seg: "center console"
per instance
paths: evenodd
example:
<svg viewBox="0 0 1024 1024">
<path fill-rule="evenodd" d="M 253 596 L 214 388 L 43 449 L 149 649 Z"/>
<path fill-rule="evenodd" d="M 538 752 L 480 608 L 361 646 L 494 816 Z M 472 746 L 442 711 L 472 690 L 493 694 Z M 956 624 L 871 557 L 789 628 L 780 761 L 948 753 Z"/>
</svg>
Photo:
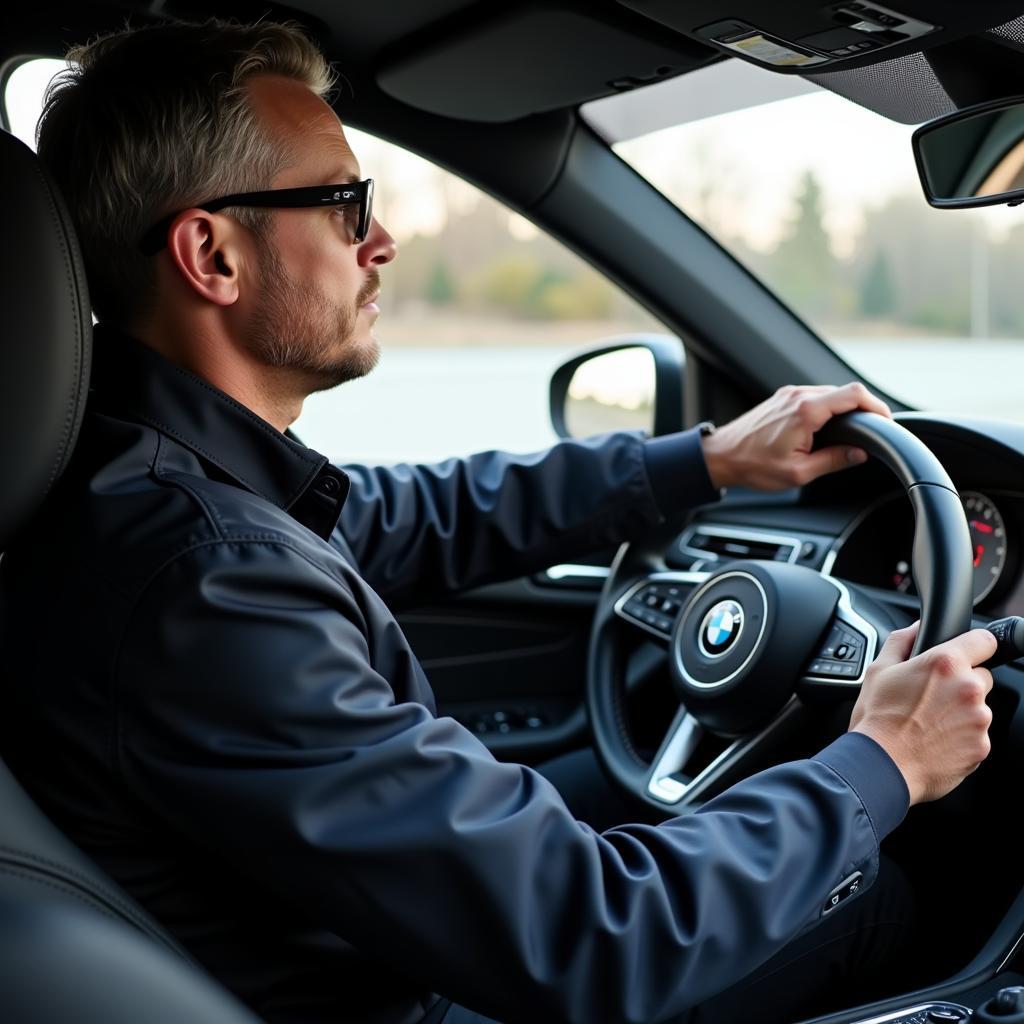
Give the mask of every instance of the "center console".
<svg viewBox="0 0 1024 1024">
<path fill-rule="evenodd" d="M 858 1024 L 938 1024 L 943 1021 L 947 1024 L 961 1024 L 972 1019 L 972 1010 L 959 1004 L 944 1002 L 933 1002 L 915 1006 L 866 1019 Z"/>
<path fill-rule="evenodd" d="M 971 1006 L 949 1001 L 922 1002 L 915 1005 L 861 1019 L 855 1024 L 967 1024 L 1024 1024 L 1024 985 L 1005 985 L 992 994 L 979 1000 Z"/>
</svg>

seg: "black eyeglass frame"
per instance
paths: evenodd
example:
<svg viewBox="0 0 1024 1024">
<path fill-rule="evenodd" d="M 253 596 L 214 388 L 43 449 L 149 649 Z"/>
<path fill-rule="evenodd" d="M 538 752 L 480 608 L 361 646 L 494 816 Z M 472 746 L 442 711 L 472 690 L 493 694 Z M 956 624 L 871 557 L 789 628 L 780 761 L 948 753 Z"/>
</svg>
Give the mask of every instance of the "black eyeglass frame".
<svg viewBox="0 0 1024 1024">
<path fill-rule="evenodd" d="M 353 243 L 359 243 L 365 239 L 372 218 L 373 178 L 359 181 L 337 184 L 271 190 L 234 194 L 195 204 L 194 207 L 213 213 L 231 206 L 270 208 L 310 208 L 359 204 L 358 218 Z M 164 218 L 145 232 L 138 245 L 145 256 L 156 255 L 166 244 L 166 235 L 171 224 L 181 211 Z"/>
</svg>

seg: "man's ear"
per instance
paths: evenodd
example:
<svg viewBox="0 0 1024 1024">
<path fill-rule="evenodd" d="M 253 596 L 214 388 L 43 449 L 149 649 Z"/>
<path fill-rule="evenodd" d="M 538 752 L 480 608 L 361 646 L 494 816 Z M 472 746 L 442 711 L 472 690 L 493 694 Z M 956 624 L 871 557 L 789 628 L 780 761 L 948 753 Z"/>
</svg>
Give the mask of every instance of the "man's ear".
<svg viewBox="0 0 1024 1024">
<path fill-rule="evenodd" d="M 240 241 L 238 224 L 226 218 L 198 209 L 182 211 L 174 220 L 169 228 L 167 246 L 171 258 L 184 280 L 199 296 L 212 303 L 223 306 L 233 305 L 239 297 Z"/>
</svg>

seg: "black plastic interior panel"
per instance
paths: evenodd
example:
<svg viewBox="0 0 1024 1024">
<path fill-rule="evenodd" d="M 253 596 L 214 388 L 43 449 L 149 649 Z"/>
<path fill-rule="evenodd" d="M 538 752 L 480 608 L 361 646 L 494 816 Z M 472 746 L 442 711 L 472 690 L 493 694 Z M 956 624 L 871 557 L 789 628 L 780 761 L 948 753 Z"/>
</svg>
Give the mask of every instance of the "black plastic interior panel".
<svg viewBox="0 0 1024 1024">
<path fill-rule="evenodd" d="M 578 103 L 618 90 L 636 87 L 698 67 L 717 56 L 714 50 L 614 9 L 586 8 L 567 5 L 522 5 L 459 27 L 448 22 L 449 30 L 418 41 L 384 63 L 376 78 L 382 91 L 416 108 L 465 120 L 501 122 Z"/>
<path fill-rule="evenodd" d="M 979 32 L 1010 20 L 1021 14 L 1020 0 L 972 0 L 971 4 L 956 0 L 877 0 L 868 0 L 867 4 L 806 0 L 767 4 L 760 0 L 735 0 L 726 6 L 717 0 L 696 0 L 684 4 L 676 0 L 617 0 L 621 5 L 642 14 L 671 29 L 701 40 L 721 37 L 729 21 L 761 30 L 777 41 L 793 44 L 797 52 L 812 48 L 831 56 L 804 66 L 772 66 L 772 70 L 782 73 L 822 72 L 866 65 L 953 41 L 969 33 Z M 853 28 L 858 8 L 880 6 L 897 15 L 889 32 L 861 32 Z M 936 26 L 935 30 L 918 38 L 901 38 L 900 16 Z"/>
</svg>

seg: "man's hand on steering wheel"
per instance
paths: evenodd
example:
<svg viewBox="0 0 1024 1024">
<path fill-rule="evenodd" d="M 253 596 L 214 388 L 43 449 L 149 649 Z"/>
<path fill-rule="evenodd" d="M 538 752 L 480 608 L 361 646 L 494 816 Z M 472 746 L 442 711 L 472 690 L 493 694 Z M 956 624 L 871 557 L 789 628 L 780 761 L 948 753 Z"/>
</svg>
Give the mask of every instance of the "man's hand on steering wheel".
<svg viewBox="0 0 1024 1024">
<path fill-rule="evenodd" d="M 865 462 L 867 455 L 861 448 L 839 445 L 813 450 L 814 434 L 834 416 L 857 410 L 872 412 L 891 418 L 890 408 L 858 382 L 842 386 L 784 386 L 766 400 L 703 439 L 704 456 L 712 483 L 720 488 L 738 485 L 766 491 L 775 491 L 804 485 L 822 475 Z"/>
<path fill-rule="evenodd" d="M 996 652 L 996 638 L 986 629 L 974 629 L 907 660 L 920 625 L 892 632 L 874 663 L 870 666 L 851 716 L 850 730 L 863 733 L 876 741 L 888 753 L 907 781 L 911 804 L 937 799 L 951 791 L 989 755 L 988 729 L 993 718 L 985 699 L 993 684 L 991 672 L 978 666 Z"/>
</svg>

